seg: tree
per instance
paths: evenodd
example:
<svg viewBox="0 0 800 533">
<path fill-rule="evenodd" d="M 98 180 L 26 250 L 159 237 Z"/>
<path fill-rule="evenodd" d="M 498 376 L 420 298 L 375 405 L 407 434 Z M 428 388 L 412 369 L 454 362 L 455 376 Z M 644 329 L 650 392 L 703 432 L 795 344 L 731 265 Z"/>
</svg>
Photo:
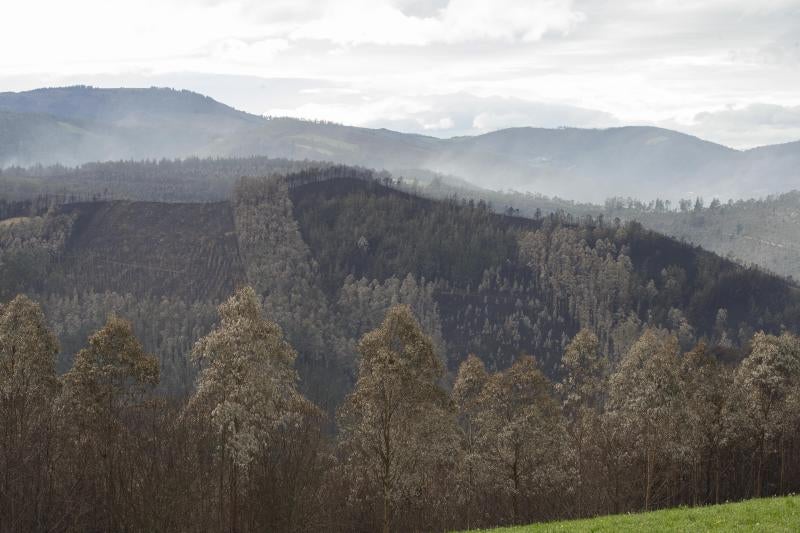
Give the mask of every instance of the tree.
<svg viewBox="0 0 800 533">
<path fill-rule="evenodd" d="M 186 408 L 186 416 L 209 432 L 218 476 L 219 526 L 222 530 L 227 522 L 231 531 L 239 530 L 240 495 L 245 492 L 244 482 L 249 478 L 251 464 L 275 443 L 284 428 L 301 425 L 304 416 L 316 410 L 296 389 L 297 375 L 293 367 L 296 353 L 284 338 L 280 327 L 263 317 L 260 303 L 253 289 L 249 286 L 241 289 L 219 307 L 220 322 L 214 330 L 197 342 L 193 350 L 193 357 L 202 367 L 196 386 L 196 391 Z"/>
<path fill-rule="evenodd" d="M 145 484 L 142 479 L 148 472 L 142 449 L 147 441 L 142 429 L 149 426 L 147 416 L 155 405 L 149 396 L 160 378 L 158 360 L 147 353 L 134 335 L 131 323 L 112 315 L 103 328 L 89 337 L 89 346 L 78 353 L 73 366 L 65 376 L 61 404 L 69 440 L 71 456 L 75 462 L 73 474 L 81 481 L 88 495 L 97 497 L 97 501 L 80 502 L 87 506 L 83 511 L 91 517 L 89 524 L 108 530 L 119 530 L 122 526 L 142 517 L 131 513 L 131 507 Z"/>
<path fill-rule="evenodd" d="M 567 347 L 562 358 L 562 367 L 563 377 L 558 388 L 561 395 L 567 423 L 566 427 L 575 453 L 577 472 L 577 515 L 582 516 L 584 509 L 584 492 L 587 449 L 599 419 L 605 392 L 607 361 L 600 353 L 599 339 L 588 330 L 581 330 L 572 340 Z"/>
<path fill-rule="evenodd" d="M 465 453 L 463 458 L 464 466 L 462 473 L 466 475 L 465 483 L 467 492 L 466 507 L 467 529 L 470 529 L 475 496 L 478 491 L 476 480 L 476 473 L 481 463 L 478 451 L 477 434 L 475 426 L 475 419 L 479 411 L 479 402 L 483 389 L 489 378 L 488 374 L 482 361 L 476 356 L 472 354 L 460 365 L 451 395 L 458 412 L 458 417 L 463 437 L 463 443 Z"/>
<path fill-rule="evenodd" d="M 554 487 L 563 487 L 562 459 L 564 437 L 560 417 L 559 407 L 552 395 L 552 385 L 543 374 L 532 357 L 521 357 L 506 371 L 492 375 L 482 390 L 479 401 L 480 409 L 477 421 L 480 428 L 481 445 L 486 463 L 493 473 L 494 485 L 500 492 L 511 496 L 511 519 L 515 523 L 526 517 L 521 514 L 521 501 L 527 500 L 536 495 L 542 496 L 553 493 Z M 526 508 L 530 514 L 532 506 L 527 504 Z"/>
<path fill-rule="evenodd" d="M 682 435 L 680 445 L 683 451 L 684 465 L 689 467 L 691 472 L 692 505 L 700 503 L 699 493 L 703 495 L 705 502 L 713 494 L 713 502 L 717 504 L 720 500 L 721 455 L 725 445 L 725 415 L 729 399 L 732 373 L 728 369 L 723 367 L 708 349 L 703 342 L 681 357 L 680 374 L 684 397 L 682 404 L 683 415 L 681 423 Z M 701 477 L 703 466 L 705 466 L 705 486 L 702 490 L 698 487 L 704 482 Z M 713 489 L 711 477 L 713 471 Z"/>
<path fill-rule="evenodd" d="M 681 395 L 678 375 L 679 349 L 677 338 L 660 331 L 647 328 L 621 361 L 617 370 L 610 378 L 609 410 L 613 412 L 634 447 L 631 455 L 641 458 L 644 464 L 643 507 L 648 511 L 651 506 L 656 464 L 660 460 L 664 460 L 671 451 L 671 447 L 676 441 L 676 421 Z"/>
<path fill-rule="evenodd" d="M 408 306 L 400 305 L 390 309 L 380 327 L 364 335 L 359 344 L 360 362 L 357 382 L 353 391 L 346 399 L 339 413 L 342 449 L 356 484 L 366 484 L 375 488 L 381 495 L 382 516 L 380 521 L 382 531 L 388 532 L 398 502 L 412 494 L 425 498 L 420 493 L 448 472 L 454 454 L 455 432 L 451 409 L 446 392 L 438 384 L 443 372 L 443 366 L 435 353 L 431 339 L 424 334 Z"/>
<path fill-rule="evenodd" d="M 40 307 L 25 296 L 18 296 L 4 306 L 0 306 L 0 437 L 2 488 L 0 492 L 0 514 L 4 517 L 0 531 L 33 530 L 42 528 L 41 515 L 42 492 L 36 487 L 49 486 L 45 481 L 51 476 L 49 459 L 51 443 L 51 407 L 59 386 L 55 371 L 55 361 L 58 345 L 54 335 L 48 330 Z"/>
<path fill-rule="evenodd" d="M 787 333 L 778 337 L 760 332 L 753 337 L 749 355 L 742 361 L 735 375 L 734 386 L 738 394 L 739 409 L 745 415 L 749 425 L 739 430 L 746 433 L 750 431 L 756 447 L 755 496 L 760 497 L 763 489 L 764 465 L 769 448 L 781 435 L 785 429 L 787 400 L 797 385 L 800 374 L 800 343 L 797 338 Z"/>
</svg>

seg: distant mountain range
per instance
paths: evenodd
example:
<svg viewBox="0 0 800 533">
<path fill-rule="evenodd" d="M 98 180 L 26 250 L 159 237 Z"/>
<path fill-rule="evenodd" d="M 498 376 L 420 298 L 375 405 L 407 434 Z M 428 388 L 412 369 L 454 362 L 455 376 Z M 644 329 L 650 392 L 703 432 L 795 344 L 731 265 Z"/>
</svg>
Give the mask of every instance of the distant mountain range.
<svg viewBox="0 0 800 533">
<path fill-rule="evenodd" d="M 413 134 L 283 118 L 267 118 L 241 112 L 198 93 L 159 88 L 139 89 L 101 89 L 81 86 L 0 94 L 0 166 L 62 163 L 69 166 L 90 161 L 198 156 L 245 156 L 254 155 L 331 161 L 386 169 L 406 177 L 429 176 L 431 172 L 457 176 L 483 188 L 528 191 L 577 200 L 598 202 L 612 196 L 672 199 L 694 196 L 729 198 L 750 198 L 796 189 L 800 180 L 800 142 L 740 151 L 670 130 L 635 126 L 604 129 L 575 129 L 510 128 L 478 136 L 443 139 Z"/>
</svg>

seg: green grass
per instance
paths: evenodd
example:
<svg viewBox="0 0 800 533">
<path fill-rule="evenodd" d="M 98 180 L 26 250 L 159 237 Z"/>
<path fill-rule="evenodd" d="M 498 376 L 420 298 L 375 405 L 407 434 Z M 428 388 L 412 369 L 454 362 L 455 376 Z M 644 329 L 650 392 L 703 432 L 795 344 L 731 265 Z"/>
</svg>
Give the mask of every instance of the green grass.
<svg viewBox="0 0 800 533">
<path fill-rule="evenodd" d="M 749 500 L 742 502 L 703 507 L 671 509 L 646 513 L 606 516 L 590 519 L 544 523 L 525 526 L 500 528 L 482 531 L 497 533 L 591 532 L 604 533 L 656 531 L 687 532 L 723 531 L 794 532 L 800 531 L 800 496 Z"/>
</svg>

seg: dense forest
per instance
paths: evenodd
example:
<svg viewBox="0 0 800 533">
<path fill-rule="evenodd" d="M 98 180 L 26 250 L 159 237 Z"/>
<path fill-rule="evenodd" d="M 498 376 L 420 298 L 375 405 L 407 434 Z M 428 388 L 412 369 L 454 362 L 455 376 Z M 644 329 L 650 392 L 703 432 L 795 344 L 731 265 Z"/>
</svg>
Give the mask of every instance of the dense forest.
<svg viewBox="0 0 800 533">
<path fill-rule="evenodd" d="M 800 480 L 796 396 L 800 350 L 794 334 L 800 321 L 800 292 L 791 282 L 646 230 L 639 223 L 554 213 L 527 218 L 498 212 L 482 200 L 419 196 L 414 185 L 360 168 L 301 164 L 288 175 L 256 176 L 263 165 L 286 172 L 275 160 L 107 164 L 119 171 L 110 194 L 95 198 L 96 186 L 5 201 L 0 217 L 0 383 L 4 442 L 2 508 L 5 530 L 227 530 L 439 530 L 716 501 L 797 490 Z M 243 168 L 226 201 L 221 188 L 194 204 L 179 196 L 119 199 L 146 192 L 146 181 L 121 179 L 132 169 L 170 172 L 215 184 L 214 172 L 195 176 L 193 164 L 208 168 Z M 60 174 L 40 168 L 44 180 L 92 170 L 90 166 Z"/>
<path fill-rule="evenodd" d="M 620 357 L 645 327 L 660 327 L 679 332 L 684 348 L 702 340 L 729 347 L 732 353 L 746 344 L 757 329 L 777 333 L 798 323 L 798 289 L 783 280 L 645 230 L 639 224 L 554 214 L 531 219 L 494 212 L 486 202 L 454 199 L 437 201 L 409 193 L 407 185 L 364 169 L 328 165 L 299 171 L 284 177 L 239 179 L 231 200 L 201 203 L 122 201 L 92 201 L 51 205 L 48 198 L 6 203 L 7 217 L 0 224 L 0 297 L 8 299 L 23 291 L 40 300 L 63 346 L 58 369 L 65 370 L 89 332 L 98 328 L 111 311 L 132 319 L 146 348 L 163 359 L 162 388 L 180 394 L 190 389 L 194 374 L 185 357 L 194 341 L 212 326 L 214 308 L 244 282 L 254 286 L 268 313 L 282 328 L 300 355 L 297 364 L 310 397 L 330 411 L 338 404 L 354 379 L 356 343 L 394 303 L 410 304 L 443 356 L 450 381 L 467 353 L 478 353 L 491 370 L 505 369 L 522 354 L 535 354 L 546 374 L 553 376 L 567 341 L 583 327 L 595 332 L 609 356 Z"/>
<path fill-rule="evenodd" d="M 89 163 L 74 167 L 58 166 L 9 167 L 0 170 L 0 183 L 2 187 L 0 197 L 0 209 L 7 209 L 6 204 L 48 199 L 53 203 L 73 202 L 80 200 L 109 199 L 169 202 L 199 202 L 228 200 L 238 180 L 243 177 L 252 177 L 291 173 L 322 164 L 313 162 L 260 157 L 222 159 L 208 158 L 165 159 L 140 161 L 113 161 Z"/>
<path fill-rule="evenodd" d="M 751 199 L 722 202 L 718 199 L 686 198 L 674 202 L 657 198 L 648 202 L 629 197 L 608 198 L 603 205 L 576 202 L 554 197 L 516 191 L 493 191 L 466 187 L 451 180 L 447 182 L 434 178 L 416 191 L 435 198 L 457 197 L 492 203 L 496 211 L 535 218 L 550 213 L 567 213 L 576 217 L 603 217 L 608 220 L 636 221 L 649 229 L 698 246 L 745 265 L 753 265 L 785 277 L 800 278 L 800 246 L 796 238 L 800 227 L 800 192 L 795 190 L 783 194 Z"/>
<path fill-rule="evenodd" d="M 717 357 L 723 348 L 700 343 L 685 352 L 676 333 L 647 327 L 618 360 L 608 358 L 597 335 L 583 329 L 568 342 L 560 358 L 558 380 L 549 380 L 534 357 L 521 356 L 504 370 L 490 371 L 474 354 L 462 361 L 452 388 L 444 385 L 444 367 L 435 344 L 405 304 L 391 307 L 376 328 L 360 337 L 355 383 L 331 418 L 301 393 L 294 364 L 297 354 L 279 326 L 266 318 L 255 289 L 245 286 L 219 307 L 217 324 L 194 344 L 190 355 L 198 371 L 191 392 L 179 399 L 158 394 L 159 360 L 145 351 L 130 322 L 113 315 L 90 337 L 64 375 L 56 373 L 58 342 L 38 304 L 21 295 L 0 307 L 0 495 L 1 531 L 434 531 L 708 503 L 796 491 L 800 486 L 800 338 L 756 333 L 745 347 L 743 361 L 732 365 Z"/>
<path fill-rule="evenodd" d="M 795 238 L 799 225 L 800 199 L 797 192 L 756 199 L 721 202 L 714 200 L 705 202 L 700 198 L 671 201 L 658 199 L 646 202 L 631 198 L 609 198 L 604 205 L 576 202 L 560 198 L 510 190 L 496 191 L 474 187 L 456 177 L 412 169 L 395 173 L 394 187 L 415 195 L 441 200 L 461 199 L 477 203 L 482 202 L 495 212 L 531 218 L 541 218 L 552 213 L 567 214 L 577 218 L 588 217 L 640 222 L 646 228 L 704 248 L 745 265 L 754 265 L 783 276 L 800 277 L 800 245 Z M 0 219 L 32 214 L 43 214 L 51 205 L 96 200 L 134 200 L 164 202 L 208 202 L 229 200 L 240 178 L 290 173 L 330 165 L 324 163 L 261 157 L 138 161 L 116 161 L 84 164 L 78 167 L 50 166 L 0 168 Z M 388 177 L 387 172 L 377 173 L 383 178 Z"/>
<path fill-rule="evenodd" d="M 701 246 L 716 253 L 733 258 L 746 264 L 755 264 L 778 274 L 800 280 L 800 243 L 797 238 L 800 227 L 800 192 L 793 191 L 783 194 L 764 198 L 724 202 L 714 199 L 707 203 L 700 197 L 692 201 L 685 199 L 674 205 L 667 201 L 657 200 L 647 203 L 618 198 L 607 201 L 605 207 L 609 216 L 638 220 L 651 229 Z"/>
</svg>

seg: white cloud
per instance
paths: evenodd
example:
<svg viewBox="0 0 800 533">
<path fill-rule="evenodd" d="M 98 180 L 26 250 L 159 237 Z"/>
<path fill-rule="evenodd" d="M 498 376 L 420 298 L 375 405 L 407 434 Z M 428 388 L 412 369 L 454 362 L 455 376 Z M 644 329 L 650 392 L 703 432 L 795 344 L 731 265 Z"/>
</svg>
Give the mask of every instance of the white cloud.
<svg viewBox="0 0 800 533">
<path fill-rule="evenodd" d="M 712 135 L 725 144 L 737 148 L 753 147 L 752 138 L 757 137 L 761 144 L 771 144 L 800 139 L 800 106 L 785 106 L 762 103 L 752 103 L 744 106 L 731 106 L 723 109 L 698 113 L 689 124 L 679 124 L 673 125 L 702 137 Z"/>
<path fill-rule="evenodd" d="M 420 46 L 438 42 L 449 43 L 488 40 L 512 42 L 517 41 L 537 41 L 549 32 L 565 34 L 584 18 L 582 14 L 573 10 L 571 0 L 530 0 L 523 2 L 512 0 L 451 0 L 446 6 L 427 16 L 408 15 L 400 6 L 384 0 L 353 0 L 346 2 L 336 2 L 327 5 L 320 18 L 298 26 L 290 35 L 292 39 L 310 39 L 327 40 L 342 45 L 365 44 L 396 45 L 411 45 Z"/>
<path fill-rule="evenodd" d="M 422 124 L 423 129 L 429 131 L 446 130 L 450 130 L 454 128 L 455 124 L 452 118 L 448 117 L 443 117 L 434 122 Z"/>
<path fill-rule="evenodd" d="M 304 89 L 301 93 L 309 95 L 311 102 L 304 102 L 295 107 L 271 108 L 267 114 L 321 119 L 367 127 L 384 128 L 443 137 L 479 134 L 501 128 L 526 126 L 550 128 L 563 126 L 584 127 L 607 127 L 619 125 L 619 121 L 609 113 L 551 102 L 538 102 L 494 96 L 481 98 L 465 93 L 431 95 L 419 94 L 401 96 L 378 93 L 367 95 L 358 92 L 350 93 L 348 98 L 341 98 L 342 88 L 316 89 L 311 93 Z"/>
<path fill-rule="evenodd" d="M 255 63 L 257 64 L 270 59 L 280 52 L 289 48 L 289 42 L 285 39 L 265 39 L 252 42 L 247 42 L 239 39 L 229 38 L 214 44 L 211 54 L 218 60 L 226 61 L 232 63 Z"/>
</svg>

